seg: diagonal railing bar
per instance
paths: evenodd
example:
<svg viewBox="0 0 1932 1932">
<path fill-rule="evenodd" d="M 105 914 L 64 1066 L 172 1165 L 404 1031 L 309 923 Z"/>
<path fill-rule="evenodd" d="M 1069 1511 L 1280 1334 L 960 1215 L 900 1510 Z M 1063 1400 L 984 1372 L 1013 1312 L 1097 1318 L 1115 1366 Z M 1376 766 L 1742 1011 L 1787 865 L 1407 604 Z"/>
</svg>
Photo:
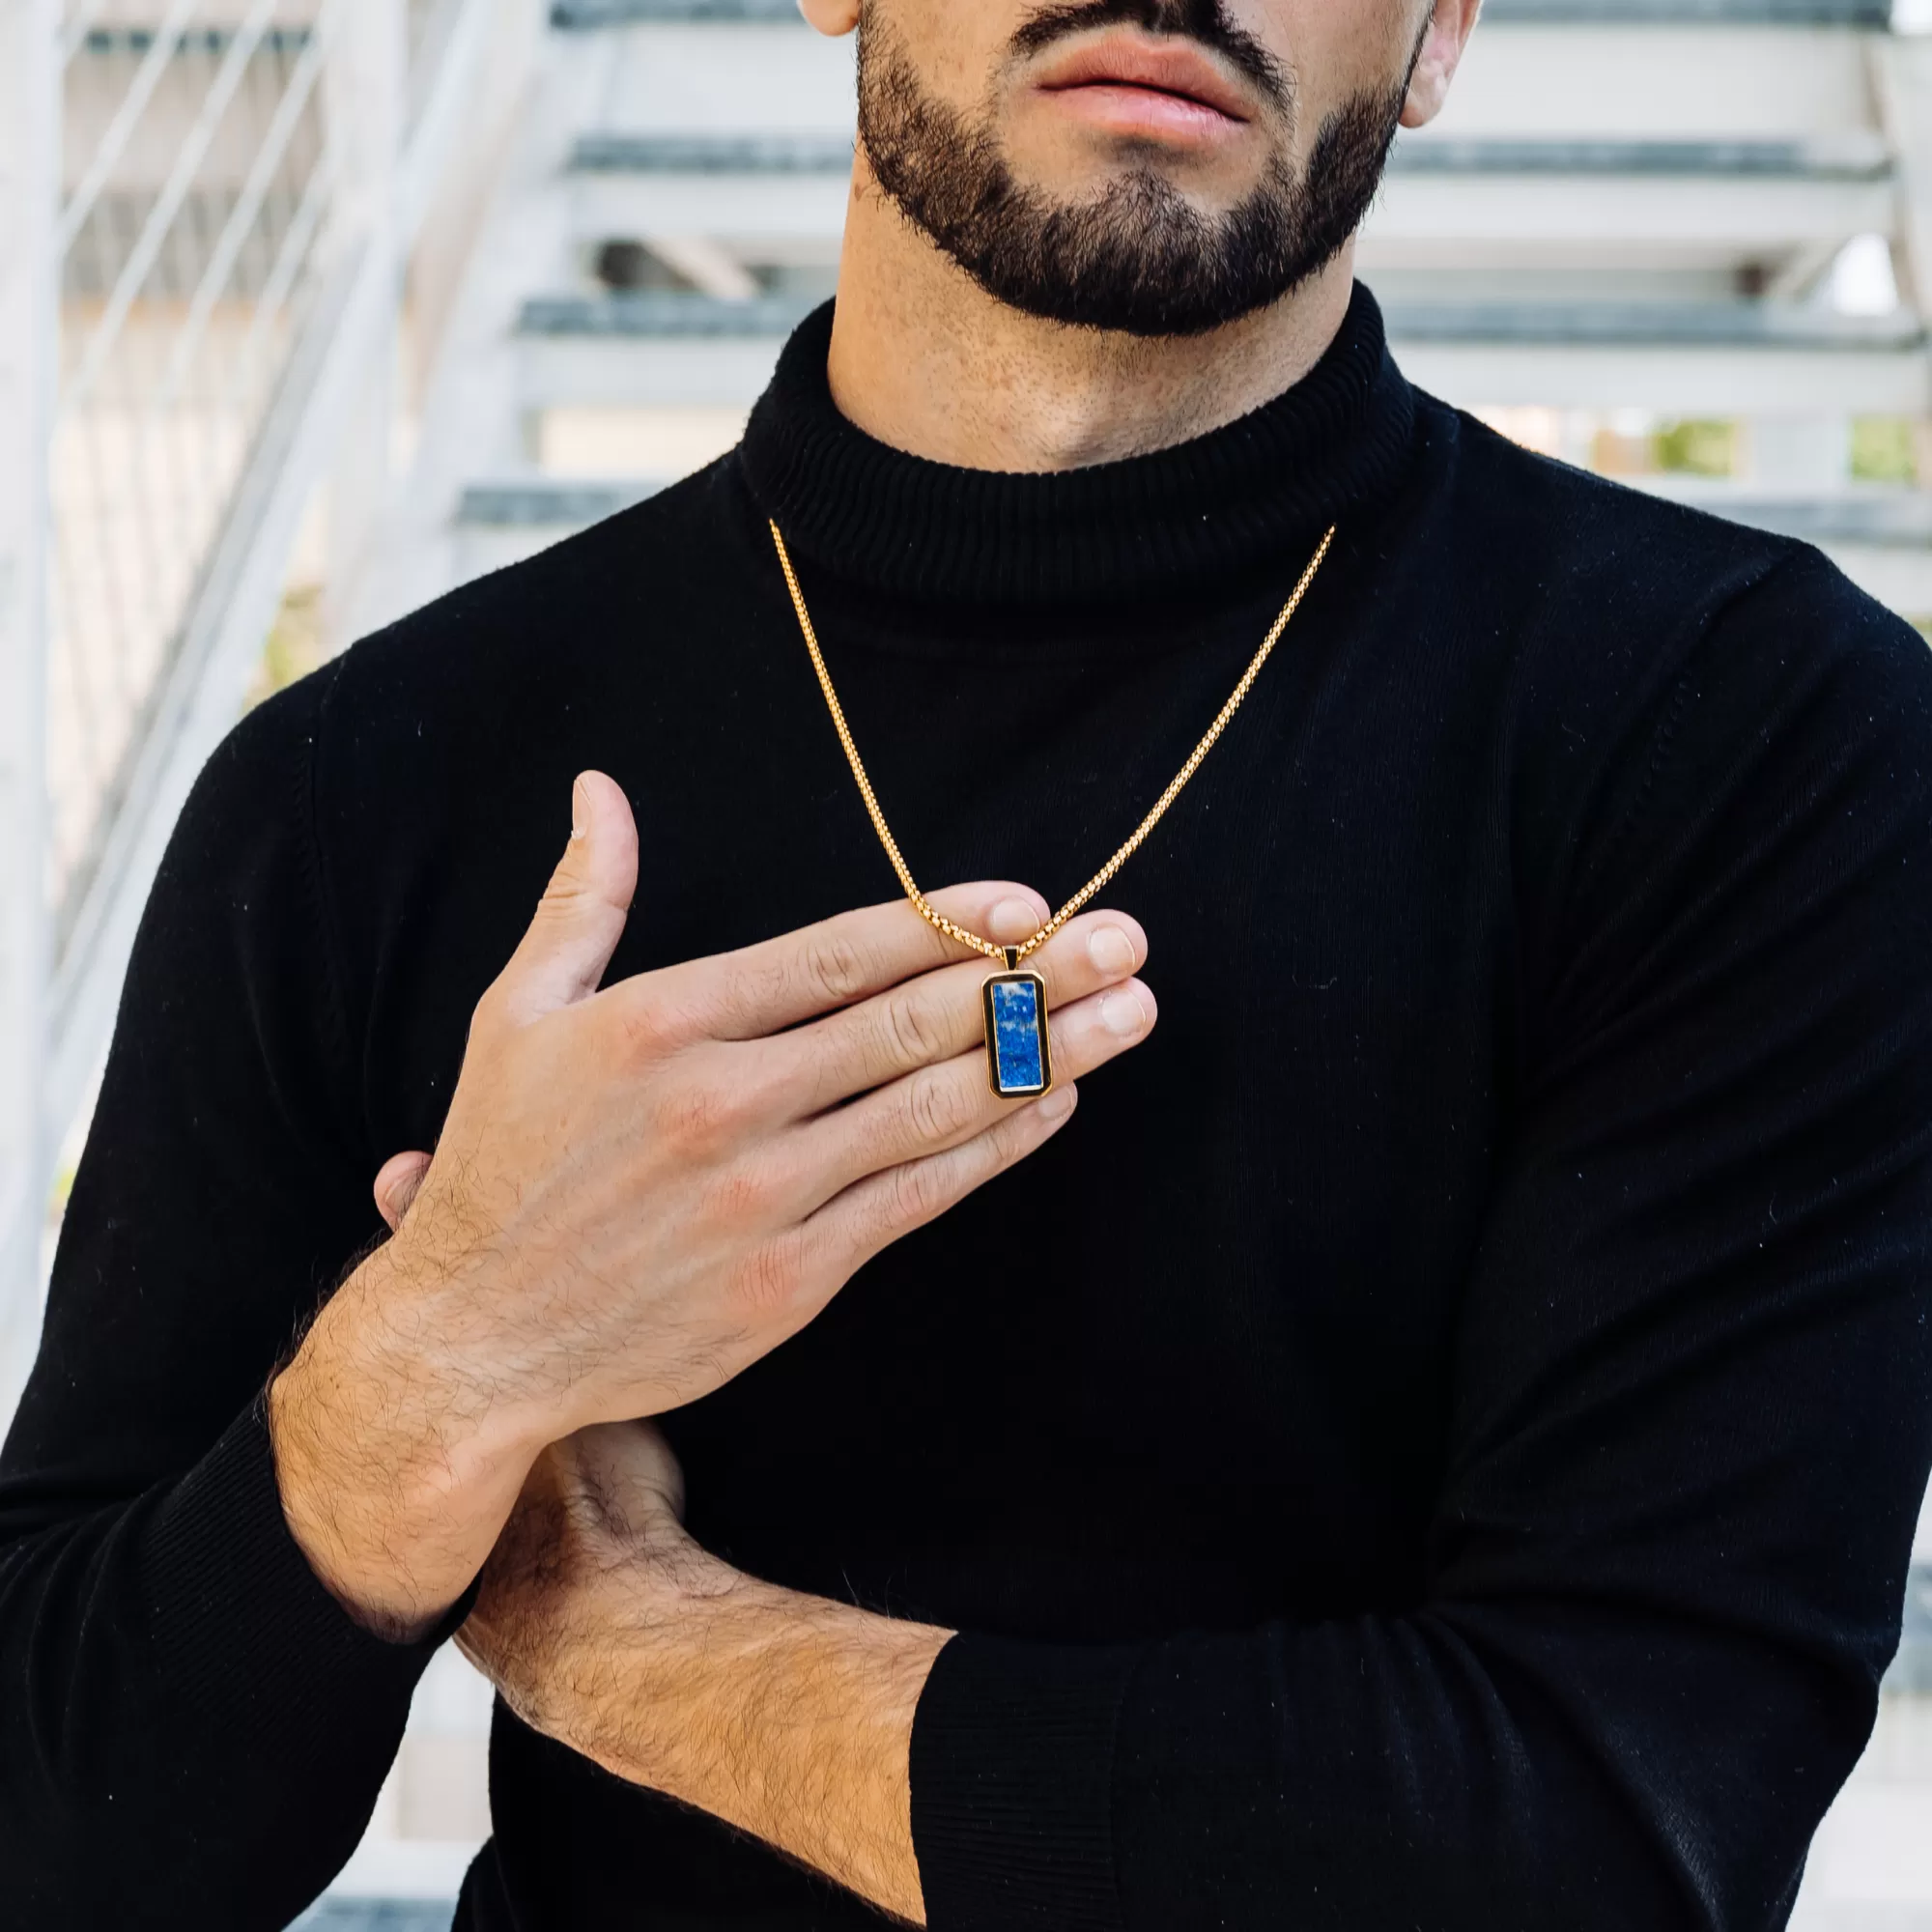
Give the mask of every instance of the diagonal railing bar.
<svg viewBox="0 0 1932 1932">
<path fill-rule="evenodd" d="M 412 9 L 406 82 L 406 128 L 412 128 L 420 116 L 437 82 L 440 67 L 448 50 L 449 43 L 468 0 L 427 0 L 426 6 Z"/>
<path fill-rule="evenodd" d="M 292 461 L 292 446 L 314 433 L 310 405 L 355 298 L 363 250 L 355 249 L 336 267 L 299 330 L 270 397 L 215 538 L 201 560 L 183 616 L 150 685 L 123 756 L 103 792 L 83 862 L 75 867 L 57 912 L 51 1000 L 56 1063 L 52 1098 L 71 1106 L 85 1080 L 85 1057 L 94 1043 L 75 1038 L 72 1029 L 83 982 L 99 971 L 100 956 L 119 958 L 128 934 L 111 937 L 108 927 L 130 920 L 129 902 L 101 887 L 129 865 L 133 849 L 155 836 L 147 813 L 132 810 L 131 799 L 153 789 L 154 773 L 168 760 L 171 742 L 198 700 L 202 660 L 231 624 L 238 583 L 264 569 L 263 525 L 302 468 Z M 244 634 L 259 648 L 261 630 L 250 624 Z M 284 523 L 294 515 L 293 504 L 283 501 L 278 515 Z M 169 818 L 181 801 L 169 801 Z"/>
<path fill-rule="evenodd" d="M 312 170 L 298 207 L 280 242 L 263 288 L 251 306 L 246 331 L 234 356 L 232 371 L 216 405 L 220 412 L 240 411 L 258 381 L 265 342 L 281 319 L 306 268 L 311 264 L 313 245 L 330 205 L 340 159 L 339 144 L 330 142 Z M 82 848 L 66 873 L 56 911 L 54 935 L 57 960 L 66 962 L 123 813 L 134 772 L 152 730 L 152 693 L 168 683 L 185 634 L 177 626 L 169 632 L 152 677 L 150 699 L 138 707 L 114 769 L 99 781 L 98 797 Z"/>
<path fill-rule="evenodd" d="M 116 282 L 101 318 L 66 390 L 63 406 L 71 409 L 90 394 L 197 174 L 222 118 L 273 13 L 277 0 L 255 0 L 226 52 L 158 197 Z"/>
<path fill-rule="evenodd" d="M 54 242 L 55 258 L 64 257 L 108 182 L 165 71 L 170 65 L 201 0 L 174 0 L 108 126 L 87 170 L 56 222 Z"/>
<path fill-rule="evenodd" d="M 254 234 L 271 244 L 270 262 L 252 264 L 238 348 L 223 347 L 233 370 L 223 390 L 195 402 L 215 416 L 234 409 L 240 469 L 222 494 L 205 548 L 198 540 L 185 603 L 169 620 L 110 773 L 92 794 L 90 821 L 57 896 L 48 1105 L 63 1120 L 78 1101 L 107 1022 L 142 895 L 181 794 L 231 714 L 231 680 L 260 647 L 298 512 L 326 456 L 356 372 L 377 354 L 397 291 L 394 256 L 358 225 L 338 237 L 328 224 L 339 210 L 351 130 L 325 115 L 321 139 L 290 217 Z M 499 0 L 465 0 L 437 63 L 438 73 L 397 176 L 398 232 L 407 250 L 419 211 L 447 161 Z M 216 658 L 228 668 L 210 676 Z"/>
<path fill-rule="evenodd" d="M 325 3 L 301 55 L 291 73 L 258 153 L 195 291 L 155 398 L 155 409 L 163 408 L 179 397 L 216 304 L 252 232 L 263 204 L 324 68 L 339 5 Z"/>
<path fill-rule="evenodd" d="M 246 392 L 263 337 L 280 316 L 308 255 L 308 249 L 327 209 L 339 168 L 339 151 L 332 146 L 314 170 L 252 313 L 221 400 L 226 407 L 238 403 Z"/>
<path fill-rule="evenodd" d="M 149 695 L 134 720 L 116 768 L 102 783 L 84 847 L 68 873 L 55 913 L 56 972 L 67 973 L 78 932 L 111 845 L 119 834 L 137 767 L 149 753 L 158 695 L 173 681 L 189 628 L 178 626 L 171 632 L 152 679 Z M 310 256 L 310 247 L 329 204 L 337 151 L 331 146 L 315 167 L 257 302 L 220 404 L 225 409 L 239 407 L 252 385 L 263 338 L 281 315 Z M 245 482 L 238 479 L 236 497 L 244 493 Z"/>
</svg>

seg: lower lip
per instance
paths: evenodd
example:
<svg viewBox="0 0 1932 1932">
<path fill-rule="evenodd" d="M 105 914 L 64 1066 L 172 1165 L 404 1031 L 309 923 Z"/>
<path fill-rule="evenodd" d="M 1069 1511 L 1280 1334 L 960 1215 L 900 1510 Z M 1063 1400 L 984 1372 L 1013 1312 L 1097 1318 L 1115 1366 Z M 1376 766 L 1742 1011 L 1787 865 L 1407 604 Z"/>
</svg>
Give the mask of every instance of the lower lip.
<svg viewBox="0 0 1932 1932">
<path fill-rule="evenodd" d="M 1050 98 L 1090 126 L 1117 135 L 1196 144 L 1229 137 L 1245 124 L 1198 99 L 1139 86 L 1115 83 L 1090 83 L 1046 90 Z"/>
</svg>

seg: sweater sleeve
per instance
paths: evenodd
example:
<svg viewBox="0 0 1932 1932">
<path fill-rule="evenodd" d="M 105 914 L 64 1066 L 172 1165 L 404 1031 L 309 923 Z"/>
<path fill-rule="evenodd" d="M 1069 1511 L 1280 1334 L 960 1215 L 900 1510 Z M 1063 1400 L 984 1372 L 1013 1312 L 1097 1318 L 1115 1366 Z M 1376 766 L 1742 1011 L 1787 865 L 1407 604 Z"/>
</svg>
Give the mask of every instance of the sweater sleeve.
<svg viewBox="0 0 1932 1932">
<path fill-rule="evenodd" d="M 1932 654 L 1808 554 L 1789 561 L 1710 628 L 1577 817 L 1561 884 L 1526 940 L 1522 1067 L 1461 1308 L 1453 1406 L 1420 1601 L 1333 1622 L 1192 1634 L 1105 1653 L 957 1637 L 939 1658 L 913 1733 L 913 1828 L 933 1932 L 1347 1926 L 1349 1932 L 1633 1926 L 1752 1932 L 1785 1922 L 1811 1833 L 1869 1736 L 1880 1677 L 1896 1645 L 1906 1568 L 1932 1441 Z"/>
<path fill-rule="evenodd" d="M 311 751 L 331 674 L 325 672 L 251 714 L 214 755 L 185 806 L 139 928 L 96 1113 L 58 1247 L 39 1357 L 0 1458 L 0 1919 L 22 1928 L 203 1924 L 280 1928 L 326 1885 L 358 1839 L 398 1743 L 414 1685 L 436 1642 L 390 1646 L 356 1627 L 314 1577 L 282 1515 L 260 1392 L 302 1321 L 375 1231 L 367 1155 L 357 1145 L 347 1026 L 336 1005 L 310 810 Z"/>
</svg>

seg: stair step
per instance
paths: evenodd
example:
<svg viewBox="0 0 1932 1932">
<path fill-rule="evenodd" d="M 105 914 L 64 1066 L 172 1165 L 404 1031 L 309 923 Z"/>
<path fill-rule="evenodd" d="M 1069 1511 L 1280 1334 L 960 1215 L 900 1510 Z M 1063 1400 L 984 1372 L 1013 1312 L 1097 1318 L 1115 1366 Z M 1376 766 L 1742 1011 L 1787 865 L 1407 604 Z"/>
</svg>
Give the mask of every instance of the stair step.
<svg viewBox="0 0 1932 1932">
<path fill-rule="evenodd" d="M 1492 23 L 1676 25 L 1785 25 L 1886 31 L 1890 22 L 1890 0 L 1488 0 L 1484 18 Z M 639 23 L 711 21 L 797 21 L 803 25 L 794 0 L 552 0 L 552 24 L 564 30 L 587 30 Z"/>
<path fill-rule="evenodd" d="M 1641 408 L 1668 415 L 1922 414 L 1932 410 L 1932 360 L 1916 318 L 1854 319 L 1775 303 L 1619 304 L 1396 299 L 1384 304 L 1391 341 L 1407 374 L 1423 387 L 1472 407 Z M 521 322 L 526 406 L 660 407 L 678 405 L 749 407 L 767 380 L 781 344 L 810 304 L 786 296 L 733 301 L 696 295 L 639 291 L 620 295 L 545 297 L 526 302 Z"/>
<path fill-rule="evenodd" d="M 584 30 L 638 23 L 735 22 L 744 21 L 805 24 L 794 0 L 554 0 L 551 13 L 552 25 L 563 30 Z"/>
<path fill-rule="evenodd" d="M 1398 300 L 1384 305 L 1391 339 L 1432 343 L 1507 343 L 1588 347 L 1773 349 L 1908 354 L 1926 347 L 1925 327 L 1910 314 L 1876 318 L 1854 317 L 1790 303 L 1747 300 L 1690 303 L 1642 302 Z"/>
<path fill-rule="evenodd" d="M 1885 1681 L 1889 1690 L 1932 1692 L 1932 1563 L 1915 1561 L 1909 1571 L 1899 1650 Z"/>
<path fill-rule="evenodd" d="M 1423 136 L 1399 141 L 1390 157 L 1390 173 L 1401 175 L 1612 177 L 1880 183 L 1891 180 L 1893 166 L 1879 141 L 1848 147 L 1791 140 L 1710 141 L 1664 139 L 1598 139 L 1563 140 Z"/>
<path fill-rule="evenodd" d="M 1890 164 L 1878 142 L 1455 139 L 1421 137 L 1400 143 L 1364 236 L 1363 264 L 1372 281 L 1395 269 L 1533 269 L 1541 272 L 1706 274 L 1719 284 L 1747 268 L 1819 258 L 1858 235 L 1889 230 L 1895 213 Z M 615 238 L 698 237 L 753 253 L 776 238 L 820 243 L 829 262 L 844 226 L 851 149 L 845 132 L 776 135 L 629 133 L 603 129 L 579 138 L 567 173 L 572 232 L 589 246 Z"/>
<path fill-rule="evenodd" d="M 455 1900 L 327 1896 L 307 1912 L 291 1927 L 291 1932 L 449 1932 L 455 1908 Z"/>
<path fill-rule="evenodd" d="M 1885 31 L 1890 26 L 1891 0 L 1490 0 L 1483 13 L 1486 20 L 1515 23 L 1625 23 L 1634 25 L 1774 25 L 1839 27 Z"/>
<path fill-rule="evenodd" d="M 531 298 L 523 304 L 518 332 L 526 337 L 663 340 L 787 336 L 814 304 L 786 297 L 766 297 L 741 300 L 664 291 L 629 291 L 602 296 L 552 296 Z"/>
<path fill-rule="evenodd" d="M 532 478 L 469 485 L 463 493 L 457 514 L 458 526 L 472 529 L 573 528 L 600 522 L 650 497 L 666 486 L 663 480 L 617 481 Z"/>
<path fill-rule="evenodd" d="M 846 134 L 638 134 L 596 132 L 580 136 L 573 147 L 568 169 L 575 174 L 728 174 L 758 175 L 833 174 L 842 178 L 851 171 L 853 140 Z"/>
<path fill-rule="evenodd" d="M 1801 141 L 1553 140 L 1421 136 L 1399 141 L 1390 158 L 1390 173 L 1404 175 L 1691 178 L 1882 183 L 1892 178 L 1891 162 L 1875 141 L 1863 153 Z M 843 134 L 647 134 L 603 131 L 578 137 L 568 166 L 573 174 L 785 175 L 848 173 L 853 142 Z"/>
<path fill-rule="evenodd" d="M 1926 329 L 1915 316 L 1853 317 L 1795 304 L 1756 301 L 1684 303 L 1648 302 L 1396 300 L 1384 304 L 1389 335 L 1398 342 L 1597 347 L 1768 349 L 1908 354 L 1927 347 Z M 739 301 L 695 294 L 646 291 L 532 298 L 525 303 L 518 327 L 526 336 L 664 340 L 787 335 L 812 304 L 781 295 Z"/>
</svg>

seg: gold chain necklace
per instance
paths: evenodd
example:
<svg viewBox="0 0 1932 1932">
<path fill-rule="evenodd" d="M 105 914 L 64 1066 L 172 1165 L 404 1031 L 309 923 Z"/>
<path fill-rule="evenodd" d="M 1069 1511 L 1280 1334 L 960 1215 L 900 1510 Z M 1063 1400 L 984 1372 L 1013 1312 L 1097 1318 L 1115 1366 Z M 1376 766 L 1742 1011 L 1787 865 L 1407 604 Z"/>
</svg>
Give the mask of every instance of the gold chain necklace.
<svg viewBox="0 0 1932 1932">
<path fill-rule="evenodd" d="M 1020 970 L 1020 963 L 1039 948 L 1113 878 L 1145 840 L 1206 758 L 1242 702 L 1314 581 L 1337 534 L 1331 526 L 1226 703 L 1174 779 L 1130 836 L 1094 875 L 1021 946 L 1003 946 L 956 924 L 931 905 L 918 888 L 883 814 L 830 677 L 786 545 L 775 520 L 769 526 L 797 618 L 833 722 L 874 829 L 907 896 L 921 917 L 945 936 L 1003 964 L 1005 970 L 982 982 L 982 1003 L 990 1086 L 998 1096 L 1017 1098 L 1038 1096 L 1053 1085 L 1044 980 L 1037 973 Z"/>
</svg>

